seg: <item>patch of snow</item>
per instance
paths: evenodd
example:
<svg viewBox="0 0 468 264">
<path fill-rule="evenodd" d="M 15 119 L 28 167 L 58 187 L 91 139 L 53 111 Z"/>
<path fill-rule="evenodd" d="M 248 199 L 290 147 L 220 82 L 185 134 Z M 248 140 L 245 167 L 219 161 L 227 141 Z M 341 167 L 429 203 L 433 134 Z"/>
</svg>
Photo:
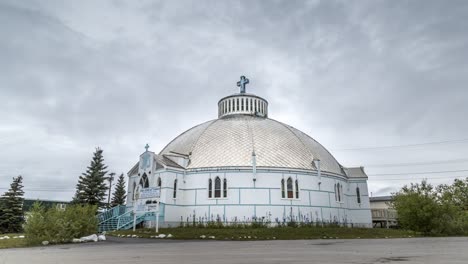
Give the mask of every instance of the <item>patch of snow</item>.
<svg viewBox="0 0 468 264">
<path fill-rule="evenodd" d="M 215 236 L 209 236 L 210 239 L 215 239 Z"/>
<path fill-rule="evenodd" d="M 205 239 L 207 237 L 205 235 L 201 235 L 200 238 Z"/>
<path fill-rule="evenodd" d="M 49 241 L 42 241 L 42 245 L 46 246 L 47 245 L 49 244 Z"/>
<path fill-rule="evenodd" d="M 167 236 L 164 234 L 159 234 L 158 237 L 160 238 L 164 238 Z"/>
<path fill-rule="evenodd" d="M 174 236 L 172 234 L 168 234 L 167 237 L 168 238 L 172 238 Z"/>
<path fill-rule="evenodd" d="M 72 243 L 81 243 L 81 239 L 74 238 L 73 240 L 72 238 Z"/>
<path fill-rule="evenodd" d="M 99 235 L 98 237 L 98 241 L 106 241 L 106 236 L 104 235 Z"/>
<path fill-rule="evenodd" d="M 95 234 L 93 234 L 88 236 L 82 237 L 80 238 L 81 242 L 97 242 L 98 240 L 98 236 Z"/>
</svg>

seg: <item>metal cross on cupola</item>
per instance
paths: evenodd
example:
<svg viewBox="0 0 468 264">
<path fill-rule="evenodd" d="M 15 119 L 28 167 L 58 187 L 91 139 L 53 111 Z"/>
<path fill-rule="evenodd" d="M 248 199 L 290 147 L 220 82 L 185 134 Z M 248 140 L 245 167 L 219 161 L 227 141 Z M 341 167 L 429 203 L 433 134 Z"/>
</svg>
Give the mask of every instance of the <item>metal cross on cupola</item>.
<svg viewBox="0 0 468 264">
<path fill-rule="evenodd" d="M 146 151 L 148 151 L 148 150 L 150 146 L 147 144 L 145 146 Z"/>
<path fill-rule="evenodd" d="M 241 76 L 240 79 L 241 80 L 237 82 L 237 86 L 240 87 L 240 93 L 245 93 L 245 85 L 249 83 L 249 78 L 248 80 L 245 76 Z"/>
</svg>

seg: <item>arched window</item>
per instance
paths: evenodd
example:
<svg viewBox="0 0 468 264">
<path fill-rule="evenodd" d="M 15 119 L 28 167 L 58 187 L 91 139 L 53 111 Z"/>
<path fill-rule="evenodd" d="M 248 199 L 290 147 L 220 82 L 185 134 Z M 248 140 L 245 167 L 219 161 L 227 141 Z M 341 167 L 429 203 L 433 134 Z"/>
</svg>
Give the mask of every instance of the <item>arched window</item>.
<svg viewBox="0 0 468 264">
<path fill-rule="evenodd" d="M 338 197 L 337 201 L 340 202 L 341 200 L 341 196 L 340 183 L 337 183 L 336 187 L 337 185 L 337 199 Z"/>
<path fill-rule="evenodd" d="M 288 178 L 287 181 L 287 195 L 288 197 L 286 198 L 294 198 L 293 195 L 294 195 L 293 190 L 293 182 L 291 178 Z"/>
<path fill-rule="evenodd" d="M 157 187 L 161 188 L 162 185 L 161 178 L 162 177 L 158 177 L 157 183 Z"/>
<path fill-rule="evenodd" d="M 217 177 L 215 178 L 215 182 L 214 193 L 215 191 L 214 197 L 217 198 L 221 197 L 221 181 L 219 177 Z"/>
<path fill-rule="evenodd" d="M 296 199 L 300 198 L 299 197 L 299 190 L 298 181 L 296 178 L 295 183 Z"/>
<path fill-rule="evenodd" d="M 244 111 L 244 100 L 245 102 L 244 98 L 241 98 L 241 111 Z"/>
<path fill-rule="evenodd" d="M 282 198 L 285 198 L 285 182 L 283 178 L 281 181 L 281 194 Z"/>
<path fill-rule="evenodd" d="M 360 190 L 358 186 L 356 189 L 357 203 L 360 204 L 361 203 Z"/>
<path fill-rule="evenodd" d="M 143 188 L 147 188 L 149 187 L 149 183 L 146 173 L 144 173 L 140 180 L 140 183 L 139 183 L 142 187 Z"/>
<path fill-rule="evenodd" d="M 343 186 L 344 185 L 340 184 L 340 197 L 339 197 L 341 202 L 342 201 L 343 201 L 344 194 L 343 193 Z"/>
<path fill-rule="evenodd" d="M 137 186 L 135 182 L 133 182 L 133 199 L 134 201 L 136 197 L 135 196 L 136 188 Z"/>
<path fill-rule="evenodd" d="M 173 198 L 175 199 L 177 196 L 177 178 L 176 180 L 175 178 L 174 183 Z"/>
<path fill-rule="evenodd" d="M 236 103 L 237 101 L 236 107 L 236 111 L 239 111 L 239 105 L 240 107 L 239 98 L 237 98 Z"/>
<path fill-rule="evenodd" d="M 212 198 L 212 179 L 210 178 L 208 182 L 208 198 Z"/>
<path fill-rule="evenodd" d="M 337 194 L 337 184 L 334 184 L 334 189 L 335 197 L 335 201 L 338 201 Z"/>
<path fill-rule="evenodd" d="M 227 196 L 227 180 L 228 179 L 224 178 L 223 183 L 223 197 L 226 198 Z"/>
</svg>

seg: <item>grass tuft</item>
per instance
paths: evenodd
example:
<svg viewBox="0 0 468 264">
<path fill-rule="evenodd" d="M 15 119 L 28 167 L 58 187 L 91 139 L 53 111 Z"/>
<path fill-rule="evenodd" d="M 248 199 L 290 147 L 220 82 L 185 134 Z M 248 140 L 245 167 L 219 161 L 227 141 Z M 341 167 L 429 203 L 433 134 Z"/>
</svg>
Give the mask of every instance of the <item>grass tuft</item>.
<svg viewBox="0 0 468 264">
<path fill-rule="evenodd" d="M 27 241 L 23 238 L 14 238 L 16 235 L 16 237 L 24 234 L 0 234 L 0 238 L 1 237 L 7 236 L 11 238 L 10 239 L 6 239 L 0 240 L 0 249 L 8 248 L 25 247 L 27 246 Z"/>
<path fill-rule="evenodd" d="M 172 234 L 172 239 L 185 239 L 183 240 L 199 239 L 203 236 L 207 239 L 212 236 L 217 240 L 272 240 L 276 239 L 283 240 L 314 239 L 338 239 L 381 238 L 403 238 L 419 236 L 417 233 L 411 231 L 388 229 L 354 228 L 338 227 L 277 227 L 269 228 L 265 227 L 255 228 L 244 227 L 239 229 L 235 228 L 221 228 L 199 227 L 178 227 L 174 228 L 160 228 L 159 234 Z M 108 235 L 115 236 L 119 236 L 136 235 L 143 238 L 149 238 L 158 234 L 152 229 L 139 229 L 134 232 L 131 230 L 121 230 L 108 233 Z"/>
</svg>

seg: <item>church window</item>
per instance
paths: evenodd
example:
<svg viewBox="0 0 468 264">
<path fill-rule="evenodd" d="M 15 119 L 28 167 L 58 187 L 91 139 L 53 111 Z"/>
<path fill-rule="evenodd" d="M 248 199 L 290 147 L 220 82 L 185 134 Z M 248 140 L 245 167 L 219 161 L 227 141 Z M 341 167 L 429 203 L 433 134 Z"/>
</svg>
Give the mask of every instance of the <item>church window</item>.
<svg viewBox="0 0 468 264">
<path fill-rule="evenodd" d="M 139 183 L 142 187 L 143 188 L 147 188 L 149 187 L 149 183 L 146 173 L 144 174 L 143 175 L 140 180 L 140 183 Z"/>
<path fill-rule="evenodd" d="M 211 198 L 212 198 L 212 179 L 209 179 L 208 184 L 208 197 Z"/>
<path fill-rule="evenodd" d="M 239 106 L 240 106 L 239 102 L 239 98 L 237 98 L 236 102 L 237 100 L 236 104 L 237 102 L 236 107 L 236 111 L 239 111 Z"/>
<path fill-rule="evenodd" d="M 158 177 L 157 183 L 157 187 L 161 187 L 162 186 L 161 177 Z"/>
<path fill-rule="evenodd" d="M 335 186 L 335 197 L 337 202 L 341 202 L 342 198 L 342 185 L 339 183 L 338 182 Z"/>
<path fill-rule="evenodd" d="M 298 181 L 296 178 L 295 183 L 296 200 L 297 199 L 299 198 L 299 188 Z"/>
<path fill-rule="evenodd" d="M 287 196 L 288 194 L 287 198 L 294 198 L 293 187 L 293 182 L 291 178 L 288 178 L 287 181 Z"/>
<path fill-rule="evenodd" d="M 358 186 L 356 189 L 357 203 L 360 204 L 361 203 L 360 190 Z"/>
<path fill-rule="evenodd" d="M 244 100 L 245 102 L 244 98 L 241 98 L 241 111 L 244 111 Z"/>
<path fill-rule="evenodd" d="M 215 180 L 214 194 L 214 198 L 220 198 L 221 196 L 221 179 L 218 177 L 216 177 Z"/>
<path fill-rule="evenodd" d="M 253 100 L 251 97 L 250 100 L 248 101 L 250 101 L 249 106 L 249 110 L 251 113 L 253 109 L 253 105 L 252 102 L 253 104 Z"/>
<path fill-rule="evenodd" d="M 336 184 L 334 184 L 334 189 L 335 197 L 335 201 L 339 200 L 337 199 L 337 195 Z"/>
<path fill-rule="evenodd" d="M 227 179 L 224 179 L 223 182 L 223 197 L 226 198 L 227 196 Z"/>
<path fill-rule="evenodd" d="M 343 201 L 344 199 L 343 186 L 344 185 L 340 184 L 340 192 L 341 196 L 340 201 Z"/>
<path fill-rule="evenodd" d="M 135 182 L 133 182 L 133 200 L 135 200 L 136 196 L 135 198 L 135 194 L 137 186 Z"/>
<path fill-rule="evenodd" d="M 175 178 L 174 183 L 173 198 L 175 199 L 177 196 L 177 178 L 176 180 Z"/>
<path fill-rule="evenodd" d="M 285 182 L 283 178 L 281 181 L 281 192 L 282 198 L 285 198 Z"/>
</svg>

